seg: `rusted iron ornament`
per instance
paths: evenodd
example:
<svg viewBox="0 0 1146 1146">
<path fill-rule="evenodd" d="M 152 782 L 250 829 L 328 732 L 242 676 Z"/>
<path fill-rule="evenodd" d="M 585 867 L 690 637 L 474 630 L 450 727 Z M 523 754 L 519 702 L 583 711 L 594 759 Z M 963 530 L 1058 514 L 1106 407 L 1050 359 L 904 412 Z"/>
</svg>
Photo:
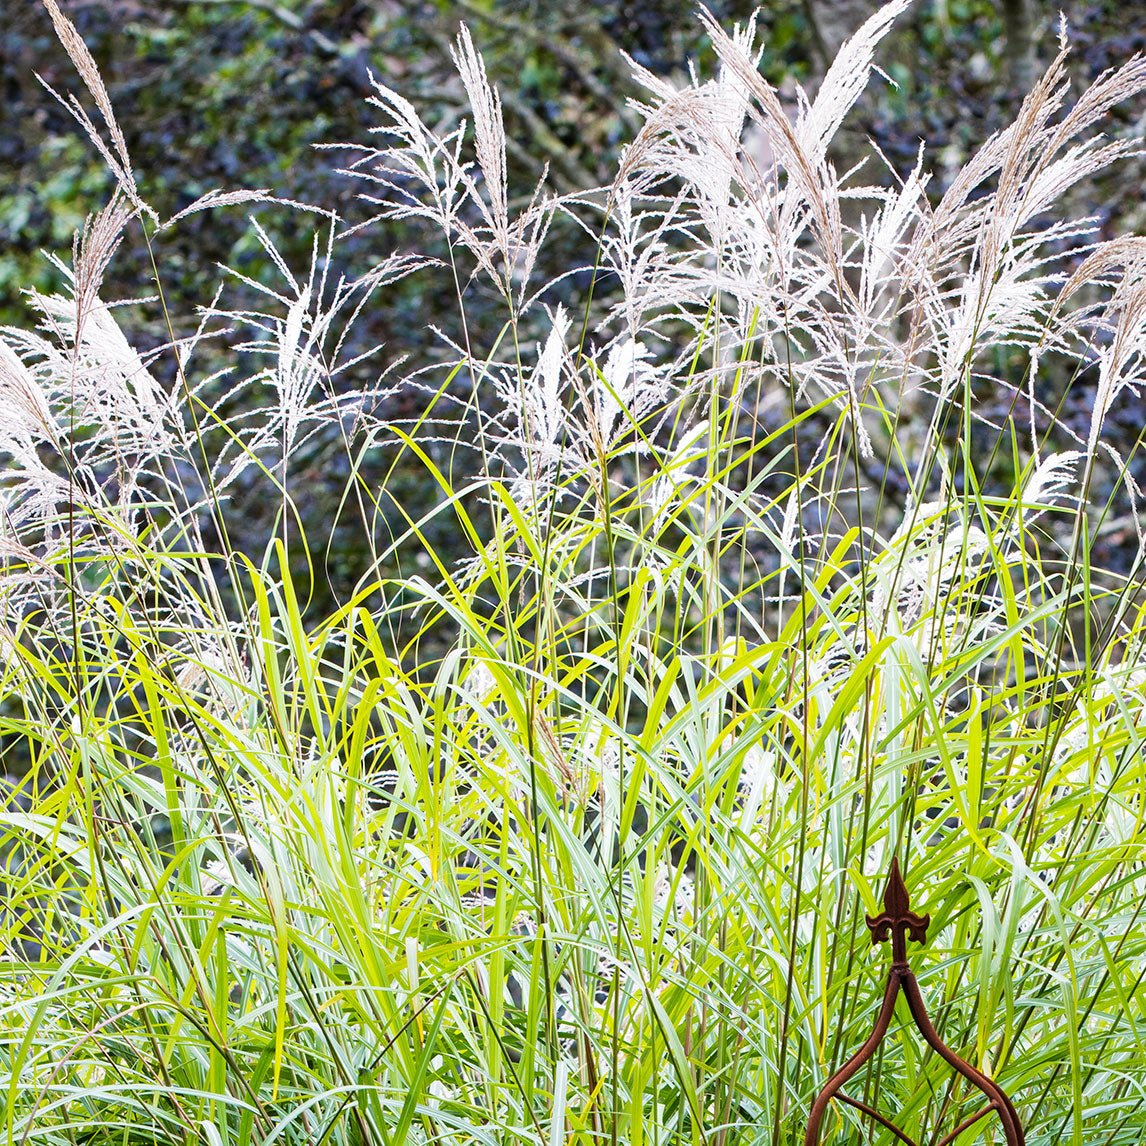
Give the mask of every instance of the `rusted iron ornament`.
<svg viewBox="0 0 1146 1146">
<path fill-rule="evenodd" d="M 871 1106 L 842 1093 L 840 1089 L 873 1054 L 885 1036 L 890 1025 L 897 996 L 903 990 L 914 1022 L 926 1042 L 956 1071 L 980 1090 L 988 1100 L 987 1104 L 966 1118 L 940 1140 L 935 1146 L 949 1146 L 962 1132 L 992 1111 L 997 1112 L 1008 1146 L 1024 1146 L 1025 1136 L 1016 1112 L 1008 1096 L 994 1081 L 970 1065 L 944 1044 L 930 1021 L 914 975 L 907 962 L 907 938 L 925 944 L 930 915 L 920 916 L 911 911 L 909 897 L 900 873 L 898 860 L 893 858 L 884 897 L 884 911 L 875 917 L 865 916 L 874 944 L 891 941 L 892 954 L 883 1001 L 872 1033 L 863 1045 L 828 1081 L 812 1105 L 803 1146 L 818 1146 L 822 1121 L 831 1100 L 835 1098 L 865 1113 L 909 1146 L 918 1146 L 911 1138 Z"/>
</svg>

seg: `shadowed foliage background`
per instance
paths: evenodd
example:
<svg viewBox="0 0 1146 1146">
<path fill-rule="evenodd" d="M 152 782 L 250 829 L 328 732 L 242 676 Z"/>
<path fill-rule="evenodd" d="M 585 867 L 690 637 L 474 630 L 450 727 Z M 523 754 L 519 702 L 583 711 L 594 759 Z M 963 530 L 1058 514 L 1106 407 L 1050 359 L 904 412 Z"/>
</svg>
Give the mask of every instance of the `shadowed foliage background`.
<svg viewBox="0 0 1146 1146">
<path fill-rule="evenodd" d="M 442 129 L 469 113 L 448 51 L 461 19 L 469 24 L 505 103 L 511 187 L 528 188 L 548 162 L 550 186 L 568 192 L 605 182 L 638 122 L 621 97 L 637 93 L 624 52 L 656 74 L 678 78 L 706 44 L 691 5 L 658 0 L 618 3 L 595 0 L 373 0 L 177 0 L 163 4 L 131 0 L 74 0 L 64 6 L 96 57 L 127 137 L 144 196 L 162 213 L 171 214 L 212 188 L 256 187 L 337 210 L 349 221 L 367 216 L 353 182 L 337 172 L 348 156 L 314 145 L 364 140 L 379 118 L 366 102 L 370 72 L 397 88 Z M 1074 71 L 1082 84 L 1146 44 L 1146 3 L 1105 0 L 919 0 L 881 47 L 881 64 L 898 87 L 873 83 L 833 146 L 840 170 L 870 135 L 899 172 L 910 168 L 921 139 L 942 162 L 928 192 L 937 198 L 974 146 L 1012 117 L 1031 67 L 1053 55 L 1060 7 L 1071 26 Z M 68 250 L 74 229 L 107 199 L 112 178 L 72 118 L 35 80 L 36 71 L 58 91 L 78 90 L 78 80 L 38 2 L 7 3 L 0 38 L 0 154 L 7 176 L 0 188 L 0 323 L 23 322 L 22 288 L 58 289 L 58 273 L 41 252 Z M 196 307 L 211 298 L 221 262 L 260 282 L 276 273 L 240 208 L 192 215 L 164 240 L 163 287 L 179 335 L 193 327 Z M 827 58 L 874 7 L 874 0 L 768 0 L 761 6 L 762 72 L 790 98 L 796 81 L 813 88 Z M 350 464 L 336 432 L 310 440 L 300 509 L 314 542 L 312 594 L 319 609 L 345 598 L 366 560 L 351 530 L 327 528 L 337 515 Z M 398 283 L 351 332 L 359 350 L 386 344 L 345 380 L 357 385 L 407 354 L 420 361 L 452 354 L 430 323 L 454 335 L 451 300 L 425 297 L 426 280 L 418 275 Z M 1107 235 L 1142 228 L 1141 167 L 1131 164 L 1077 192 L 1072 211 L 1100 215 Z M 384 250 L 426 248 L 429 232 L 389 221 L 341 241 L 333 256 L 342 270 L 360 271 Z M 251 553 L 267 543 L 274 503 L 252 475 L 235 494 L 234 540 Z M 136 299 L 154 294 L 151 262 L 135 228 L 111 269 L 104 297 Z M 313 220 L 293 212 L 262 210 L 257 215 L 293 266 L 308 259 Z M 546 279 L 584 258 L 582 237 L 559 216 L 537 272 Z M 387 484 L 413 513 L 434 503 L 434 485 L 406 458 Z M 143 302 L 120 315 L 145 346 L 168 337 L 158 305 Z M 472 283 L 466 299 L 471 327 L 497 327 L 496 300 Z M 1132 408 L 1114 411 L 1107 426 L 1116 447 L 1131 443 L 1140 421 Z M 715 0 L 710 10 L 727 26 L 754 10 L 746 0 Z M 1133 103 L 1115 110 L 1112 124 L 1131 133 L 1142 108 Z M 1086 422 L 1085 387 L 1074 387 L 1065 417 Z M 571 305 L 581 304 L 590 275 L 585 270 L 565 282 Z M 393 460 L 381 449 L 364 458 L 365 474 L 385 474 Z M 1134 531 L 1112 529 L 1103 560 L 1125 565 L 1114 551 Z M 390 396 L 392 417 L 414 412 L 421 397 Z M 454 540 L 430 525 L 429 543 L 449 554 Z M 437 460 L 447 469 L 472 464 L 457 455 Z M 207 351 L 227 360 L 227 337 Z M 242 306 L 243 288 L 232 283 L 227 297 Z M 378 528 L 401 531 L 401 516 Z"/>
</svg>

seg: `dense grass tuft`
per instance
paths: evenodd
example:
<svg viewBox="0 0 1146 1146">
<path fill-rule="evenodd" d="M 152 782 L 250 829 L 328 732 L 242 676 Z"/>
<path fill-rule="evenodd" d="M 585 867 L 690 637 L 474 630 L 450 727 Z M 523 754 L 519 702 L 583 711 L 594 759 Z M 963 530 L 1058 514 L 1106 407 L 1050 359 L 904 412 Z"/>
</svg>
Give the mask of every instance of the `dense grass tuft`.
<svg viewBox="0 0 1146 1146">
<path fill-rule="evenodd" d="M 126 227 L 145 228 L 162 284 L 164 228 L 145 203 L 92 59 L 53 0 L 46 2 L 104 120 L 86 119 L 121 188 L 76 239 L 66 297 L 31 297 L 37 328 L 5 331 L 0 353 L 0 447 L 4 448 L 1 730 L 31 764 L 2 816 L 5 864 L 0 1105 L 10 1143 L 713 1143 L 799 1142 L 811 1095 L 870 1030 L 886 962 L 865 931 L 893 855 L 933 927 L 914 964 L 941 1036 L 1012 1094 L 1033 1145 L 1138 1142 L 1146 1131 L 1143 738 L 1146 734 L 1140 534 L 1127 573 L 1100 568 L 1090 555 L 1115 509 L 1138 528 L 1133 463 L 1103 442 L 1108 412 L 1141 382 L 1146 344 L 1146 239 L 1098 239 L 1091 222 L 1053 214 L 1068 189 L 1132 149 L 1092 134 L 1110 106 L 1146 88 L 1146 60 L 1135 58 L 1067 105 L 1065 47 L 1019 111 L 932 203 L 924 163 L 894 179 L 879 160 L 842 176 L 828 157 L 833 134 L 868 82 L 878 41 L 907 1 L 888 3 L 844 47 L 813 99 L 787 109 L 755 69 L 754 28 L 709 28 L 719 76 L 678 91 L 648 73 L 642 127 L 610 188 L 557 199 L 508 187 L 500 102 L 464 29 L 455 52 L 474 118 L 441 138 L 398 93 L 378 85 L 381 136 L 348 161 L 382 214 L 435 224 L 442 249 L 388 260 L 354 282 L 333 277 L 340 221 L 324 221 L 311 266 L 261 286 L 267 313 L 228 312 L 220 296 L 170 345 L 142 355 L 100 298 L 101 278 Z M 344 506 L 361 517 L 373 574 L 333 616 L 313 617 L 293 568 L 322 545 L 299 535 L 292 455 L 309 434 L 334 424 L 352 461 Z M 447 364 L 393 364 L 376 387 L 348 393 L 347 331 L 395 278 L 418 272 L 457 296 Z M 881 1055 L 852 1086 L 922 1140 L 956 1124 L 976 1097 L 898 1021 Z M 583 225 L 592 291 L 530 278 L 537 249 L 558 211 Z M 227 542 L 228 489 L 250 479 L 273 488 L 279 517 L 263 554 L 233 553 Z M 359 476 L 379 446 L 425 468 L 441 498 L 424 516 Z M 199 375 L 196 349 L 224 323 L 244 333 L 233 380 Z M 480 286 L 505 300 L 502 331 L 469 329 L 465 296 Z M 1088 426 L 1067 424 L 1048 362 L 1091 393 Z M 889 1135 L 840 1104 L 827 1119 L 825 1142 Z M 468 542 L 470 558 L 451 563 L 430 539 L 443 526 Z M 194 210 L 267 199 L 247 192 L 208 195 Z M 395 394 L 418 399 L 412 417 L 383 418 Z M 957 1141 L 1000 1137 L 988 1118 Z"/>
</svg>

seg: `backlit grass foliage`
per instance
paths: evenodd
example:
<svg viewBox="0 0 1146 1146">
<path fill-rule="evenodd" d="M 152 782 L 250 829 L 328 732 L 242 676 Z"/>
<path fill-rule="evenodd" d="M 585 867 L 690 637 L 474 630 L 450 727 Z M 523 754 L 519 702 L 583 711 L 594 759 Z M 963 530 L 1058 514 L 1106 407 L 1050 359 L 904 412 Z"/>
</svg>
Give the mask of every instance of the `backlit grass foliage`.
<svg viewBox="0 0 1146 1146">
<path fill-rule="evenodd" d="M 353 282 L 335 275 L 339 219 L 319 217 L 314 262 L 262 287 L 266 313 L 227 312 L 224 292 L 197 317 L 171 316 L 172 342 L 144 353 L 99 290 L 124 228 L 145 228 L 162 288 L 165 222 L 149 208 L 90 55 L 53 0 L 45 0 L 92 98 L 75 106 L 120 184 L 65 258 L 71 292 L 28 300 L 36 317 L 0 345 L 3 743 L 31 767 L 2 814 L 5 905 L 0 1000 L 0 1112 L 6 1143 L 713 1143 L 800 1142 L 811 1096 L 870 1030 L 888 956 L 866 934 L 894 855 L 932 929 L 913 961 L 942 1037 L 1011 1093 L 1033 1143 L 1135 1144 L 1146 1134 L 1146 943 L 1142 742 L 1146 727 L 1140 540 L 1130 524 L 1130 574 L 1100 569 L 1089 555 L 1113 511 L 1137 522 L 1135 464 L 1103 443 L 1107 413 L 1141 382 L 1146 341 L 1146 239 L 1097 237 L 1091 221 L 1054 213 L 1070 188 L 1132 149 L 1094 133 L 1109 108 L 1146 87 L 1141 57 L 1069 98 L 1064 47 L 1017 115 L 932 199 L 925 162 L 892 178 L 880 157 L 841 173 L 828 156 L 833 135 L 869 80 L 877 43 L 907 2 L 892 0 L 846 44 L 814 96 L 788 108 L 757 71 L 753 25 L 729 33 L 709 22 L 716 72 L 679 90 L 647 73 L 643 123 L 610 187 L 561 200 L 509 187 L 499 100 L 464 29 L 455 53 L 474 119 L 439 136 L 398 93 L 378 83 L 379 135 L 343 156 L 381 213 L 439 229 L 440 247 L 388 258 Z M 335 423 L 353 462 L 344 500 L 378 571 L 335 615 L 314 617 L 291 570 L 324 544 L 300 535 L 292 508 L 307 490 L 290 457 L 307 436 Z M 922 1141 L 936 1141 L 976 1100 L 898 1019 L 883 1053 L 851 1086 Z M 375 351 L 369 389 L 345 338 L 363 307 L 385 307 L 387 283 L 412 272 L 426 276 L 448 362 L 394 363 Z M 555 212 L 582 223 L 593 296 L 530 275 Z M 254 474 L 280 511 L 264 553 L 237 553 L 227 544 L 228 488 Z M 422 468 L 441 493 L 430 514 L 413 515 L 364 473 L 380 445 Z M 1045 364 L 1068 361 L 1092 411 L 1083 433 L 1058 418 Z M 225 324 L 242 333 L 233 379 L 202 376 L 195 352 Z M 825 1122 L 825 1141 L 893 1140 L 840 1104 Z M 504 298 L 502 330 L 470 329 L 464 302 L 478 288 Z M 292 209 L 259 192 L 226 192 L 190 209 L 260 204 L 260 216 Z M 443 519 L 469 546 L 461 564 L 420 542 Z M 387 418 L 396 394 L 417 396 L 415 417 Z M 1002 1141 L 992 1118 L 958 1139 Z"/>
</svg>

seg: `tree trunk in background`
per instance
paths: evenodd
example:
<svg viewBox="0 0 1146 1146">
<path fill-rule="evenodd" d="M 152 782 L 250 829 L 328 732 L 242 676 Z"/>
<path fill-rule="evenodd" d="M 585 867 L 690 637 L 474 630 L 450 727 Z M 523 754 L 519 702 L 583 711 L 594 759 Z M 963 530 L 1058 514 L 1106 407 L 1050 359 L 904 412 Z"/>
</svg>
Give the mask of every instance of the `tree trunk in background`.
<svg viewBox="0 0 1146 1146">
<path fill-rule="evenodd" d="M 816 48 L 821 57 L 822 66 L 826 69 L 842 45 L 879 6 L 880 0 L 804 0 L 804 6 L 814 36 Z"/>
<path fill-rule="evenodd" d="M 1023 93 L 1029 90 L 1033 79 L 1034 69 L 1033 36 L 1033 19 L 1030 0 L 1003 0 L 1002 6 L 1006 38 L 1006 54 L 1009 72 L 1009 81 L 1014 89 Z"/>
</svg>

